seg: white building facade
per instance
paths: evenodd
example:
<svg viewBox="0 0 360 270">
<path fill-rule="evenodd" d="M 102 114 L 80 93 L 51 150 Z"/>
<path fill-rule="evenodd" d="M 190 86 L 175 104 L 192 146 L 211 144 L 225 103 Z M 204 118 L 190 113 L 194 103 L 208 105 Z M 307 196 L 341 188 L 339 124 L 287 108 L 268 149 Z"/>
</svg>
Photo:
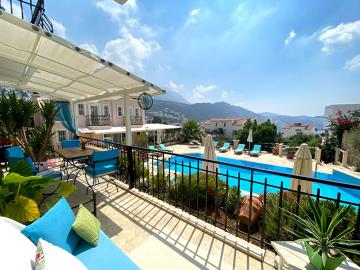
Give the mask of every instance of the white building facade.
<svg viewBox="0 0 360 270">
<path fill-rule="evenodd" d="M 295 123 L 293 124 L 289 124 L 284 126 L 283 129 L 283 136 L 284 138 L 288 138 L 296 135 L 301 133 L 305 135 L 315 135 L 316 133 L 316 128 L 314 125 L 310 125 L 299 123 Z"/>
<path fill-rule="evenodd" d="M 204 123 L 203 124 L 203 128 L 206 134 L 207 133 L 216 133 L 220 135 L 222 134 L 228 139 L 232 139 L 238 130 L 243 128 L 247 120 L 246 118 L 225 118 L 223 119 L 212 119 L 208 120 Z"/>
</svg>

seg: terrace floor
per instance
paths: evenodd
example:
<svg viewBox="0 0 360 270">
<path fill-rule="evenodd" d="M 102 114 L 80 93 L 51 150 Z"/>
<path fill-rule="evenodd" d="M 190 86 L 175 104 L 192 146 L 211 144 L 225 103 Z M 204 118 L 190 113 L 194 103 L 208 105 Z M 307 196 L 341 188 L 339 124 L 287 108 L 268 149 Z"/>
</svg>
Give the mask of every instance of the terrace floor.
<svg viewBox="0 0 360 270">
<path fill-rule="evenodd" d="M 124 183 L 118 182 L 121 188 L 117 191 L 115 186 L 110 184 L 107 188 L 105 183 L 97 186 L 97 212 L 103 229 L 107 234 L 141 269 L 215 269 L 274 269 L 275 261 L 275 256 L 273 252 L 263 250 L 256 246 L 212 226 L 192 216 L 153 197 L 134 190 L 129 191 Z M 75 204 L 85 200 L 86 195 L 84 182 L 84 176 L 79 176 L 78 190 L 70 196 L 69 201 Z M 239 250 L 248 250 L 245 253 Z"/>
</svg>

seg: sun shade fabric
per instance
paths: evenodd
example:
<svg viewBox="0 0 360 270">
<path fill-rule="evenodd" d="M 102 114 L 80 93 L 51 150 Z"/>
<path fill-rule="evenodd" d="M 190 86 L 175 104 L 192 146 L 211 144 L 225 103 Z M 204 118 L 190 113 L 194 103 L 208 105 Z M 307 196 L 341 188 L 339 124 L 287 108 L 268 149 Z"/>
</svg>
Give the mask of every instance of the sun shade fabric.
<svg viewBox="0 0 360 270">
<path fill-rule="evenodd" d="M 64 127 L 74 134 L 76 134 L 76 130 L 73 123 L 72 118 L 71 110 L 70 107 L 70 103 L 66 101 L 56 101 L 56 104 L 59 109 L 59 111 L 57 115 L 58 120 L 60 120 Z"/>
<path fill-rule="evenodd" d="M 0 85 L 37 92 L 60 99 L 72 101 L 88 101 L 111 100 L 121 99 L 126 93 L 132 98 L 136 98 L 145 91 L 151 95 L 162 95 L 165 91 L 160 88 L 89 52 L 79 48 L 63 39 L 34 26 L 29 23 L 3 11 L 0 15 Z"/>
</svg>

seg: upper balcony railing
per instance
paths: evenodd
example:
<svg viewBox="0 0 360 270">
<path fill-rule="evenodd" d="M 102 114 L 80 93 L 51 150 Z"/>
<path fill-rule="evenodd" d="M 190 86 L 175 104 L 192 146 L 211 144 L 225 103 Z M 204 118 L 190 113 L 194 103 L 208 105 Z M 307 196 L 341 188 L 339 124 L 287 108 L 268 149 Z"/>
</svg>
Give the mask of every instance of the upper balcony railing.
<svg viewBox="0 0 360 270">
<path fill-rule="evenodd" d="M 141 117 L 132 116 L 130 117 L 131 121 L 131 125 L 143 125 L 144 123 L 143 118 Z M 126 117 L 124 117 L 124 124 L 126 120 Z"/>
<path fill-rule="evenodd" d="M 86 125 L 89 126 L 110 126 L 111 124 L 110 115 L 87 115 L 86 118 Z"/>
<path fill-rule="evenodd" d="M 12 14 L 20 18 L 40 27 L 49 32 L 53 33 L 53 26 L 50 19 L 45 15 L 44 0 L 30 0 L 26 1 L 22 0 L 0 0 L 0 9 Z"/>
</svg>

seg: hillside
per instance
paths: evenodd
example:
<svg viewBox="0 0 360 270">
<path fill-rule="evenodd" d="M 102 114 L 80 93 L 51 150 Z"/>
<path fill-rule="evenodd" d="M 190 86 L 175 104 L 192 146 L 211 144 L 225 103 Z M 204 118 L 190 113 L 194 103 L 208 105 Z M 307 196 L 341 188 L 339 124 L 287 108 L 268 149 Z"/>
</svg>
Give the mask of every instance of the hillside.
<svg viewBox="0 0 360 270">
<path fill-rule="evenodd" d="M 170 122 L 179 124 L 186 119 L 194 118 L 201 122 L 212 118 L 229 118 L 233 117 L 246 118 L 255 118 L 260 122 L 269 119 L 278 126 L 280 132 L 285 124 L 300 122 L 306 124 L 314 124 L 319 130 L 323 129 L 323 125 L 324 121 L 323 118 L 308 116 L 295 116 L 281 115 L 268 112 L 260 113 L 256 113 L 239 106 L 232 105 L 226 102 L 206 103 L 197 103 L 193 104 L 157 99 L 159 98 L 155 98 L 153 107 L 146 113 L 149 116 L 160 116 L 165 118 Z"/>
</svg>

